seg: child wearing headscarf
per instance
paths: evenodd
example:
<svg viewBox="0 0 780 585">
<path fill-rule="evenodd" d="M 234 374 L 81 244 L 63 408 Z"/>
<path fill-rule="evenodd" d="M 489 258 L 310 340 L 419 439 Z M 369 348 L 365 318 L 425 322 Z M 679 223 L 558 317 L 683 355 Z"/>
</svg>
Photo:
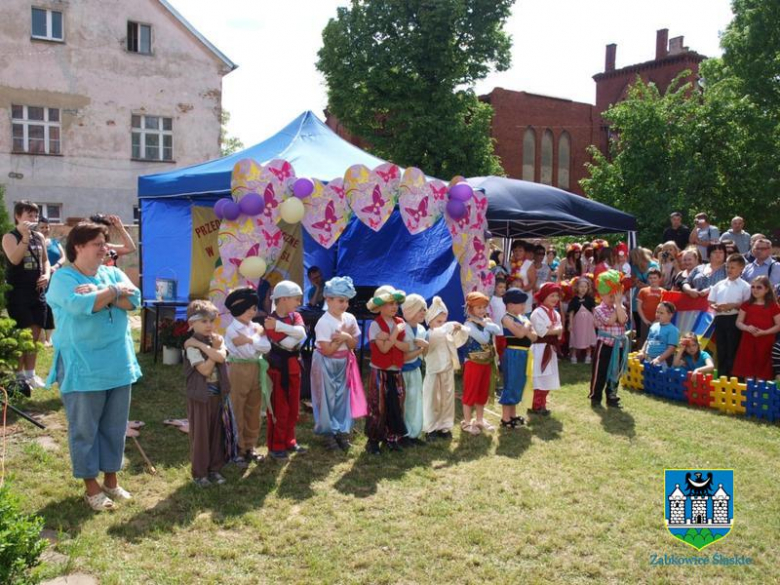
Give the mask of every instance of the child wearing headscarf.
<svg viewBox="0 0 780 585">
<path fill-rule="evenodd" d="M 420 294 L 409 294 L 401 307 L 405 322 L 405 340 L 407 347 L 402 373 L 405 389 L 404 412 L 404 422 L 407 430 L 406 441 L 402 440 L 402 444 L 411 446 L 422 444 L 421 438 L 423 426 L 423 400 L 422 357 L 428 348 L 427 333 L 423 324 L 427 308 L 426 300 Z"/>
<path fill-rule="evenodd" d="M 465 344 L 468 338 L 468 331 L 458 322 L 447 322 L 448 309 L 440 297 L 435 295 L 426 313 L 426 323 L 430 329 L 428 333 L 428 351 L 425 358 L 426 370 L 423 382 L 423 430 L 430 441 L 438 438 L 451 439 L 451 430 L 454 425 L 454 371 L 460 367 L 456 349 Z"/>
<path fill-rule="evenodd" d="M 299 285 L 290 281 L 281 281 L 274 288 L 271 297 L 275 307 L 265 321 L 265 332 L 272 345 L 267 357 L 269 364 L 268 374 L 272 383 L 271 402 L 267 415 L 267 444 L 270 456 L 278 460 L 288 459 L 288 452 L 302 454 L 307 450 L 296 442 L 295 429 L 299 414 L 301 379 L 300 348 L 306 339 L 306 331 L 302 316 L 294 310 L 301 305 L 303 292 Z"/>
<path fill-rule="evenodd" d="M 469 338 L 465 346 L 466 356 L 463 377 L 463 419 L 461 426 L 463 431 L 475 435 L 483 431 L 494 431 L 495 427 L 484 420 L 484 407 L 489 397 L 491 383 L 494 378 L 495 359 L 496 355 L 494 338 L 502 333 L 502 329 L 486 316 L 490 299 L 481 292 L 470 292 L 466 298 L 466 322 Z M 472 407 L 476 412 L 476 421 L 472 421 Z"/>
<path fill-rule="evenodd" d="M 367 302 L 367 308 L 373 313 L 379 313 L 370 326 L 368 332 L 371 350 L 369 386 L 367 397 L 368 413 L 365 430 L 368 438 L 365 450 L 371 454 L 381 454 L 380 442 L 384 442 L 388 449 L 395 451 L 403 450 L 399 442 L 406 434 L 403 409 L 405 396 L 404 382 L 401 370 L 404 364 L 407 345 L 405 341 L 405 324 L 403 319 L 397 316 L 398 307 L 405 299 L 405 293 L 388 285 L 383 285 L 376 290 L 373 297 Z"/>
<path fill-rule="evenodd" d="M 530 322 L 524 315 L 529 295 L 519 288 L 511 288 L 505 293 L 503 298 L 506 308 L 502 323 L 506 340 L 506 347 L 501 361 L 504 386 L 499 401 L 502 406 L 501 428 L 513 429 L 526 423 L 525 419 L 516 413 L 517 405 L 522 402 L 529 404 L 532 396 L 533 366 L 533 358 L 530 352 L 531 344 L 538 338 Z"/>
<path fill-rule="evenodd" d="M 352 279 L 348 277 L 335 277 L 325 283 L 323 293 L 326 300 L 327 312 L 320 318 L 315 327 L 315 338 L 316 348 L 313 354 L 311 370 L 311 384 L 312 404 L 315 424 L 314 433 L 324 438 L 326 450 L 341 449 L 346 452 L 351 446 L 350 437 L 354 419 L 366 416 L 366 403 L 354 350 L 360 339 L 360 330 L 356 318 L 347 311 L 349 302 L 356 294 Z"/>
<path fill-rule="evenodd" d="M 563 330 L 561 317 L 556 310 L 561 298 L 561 287 L 556 283 L 545 283 L 535 295 L 537 307 L 531 314 L 530 320 L 534 330 L 538 337 L 532 346 L 533 358 L 533 383 L 534 393 L 532 409 L 528 413 L 548 416 L 551 412 L 546 408 L 547 397 L 550 391 L 560 388 L 560 384 L 557 360 L 557 348 Z"/>
<path fill-rule="evenodd" d="M 225 298 L 225 306 L 234 318 L 226 330 L 225 344 L 229 354 L 229 372 L 231 395 L 238 432 L 238 440 L 239 454 L 236 460 L 238 466 L 244 468 L 248 466 L 250 461 L 261 461 L 264 457 L 254 452 L 260 435 L 260 413 L 264 396 L 268 402 L 270 391 L 267 376 L 268 364 L 262 356 L 270 351 L 271 346 L 262 326 L 252 320 L 256 316 L 259 298 L 255 290 L 249 287 L 243 287 L 233 291 Z"/>
</svg>

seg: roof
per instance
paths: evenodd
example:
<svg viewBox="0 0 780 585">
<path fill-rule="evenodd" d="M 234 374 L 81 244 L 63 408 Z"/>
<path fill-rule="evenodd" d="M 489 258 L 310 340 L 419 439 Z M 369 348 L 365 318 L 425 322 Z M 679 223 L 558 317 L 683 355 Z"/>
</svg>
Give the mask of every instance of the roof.
<svg viewBox="0 0 780 585">
<path fill-rule="evenodd" d="M 187 20 L 166 0 L 158 0 L 160 4 L 172 14 L 183 26 L 216 56 L 232 71 L 236 69 L 239 66 L 233 62 L 204 36 Z"/>
<path fill-rule="evenodd" d="M 678 484 L 676 484 L 675 490 L 669 495 L 669 499 L 679 500 L 680 499 L 686 499 L 686 497 L 680 489 Z"/>
<path fill-rule="evenodd" d="M 730 497 L 725 491 L 723 488 L 722 484 L 719 484 L 718 490 L 713 494 L 712 499 L 726 499 L 726 500 L 730 499 Z"/>
<path fill-rule="evenodd" d="M 637 73 L 644 71 L 658 68 L 668 64 L 677 63 L 690 62 L 699 63 L 705 60 L 706 56 L 700 54 L 694 51 L 685 51 L 667 56 L 661 59 L 656 59 L 637 64 L 629 65 L 619 69 L 597 73 L 592 78 L 597 82 L 603 79 L 625 76 L 628 73 Z"/>
</svg>

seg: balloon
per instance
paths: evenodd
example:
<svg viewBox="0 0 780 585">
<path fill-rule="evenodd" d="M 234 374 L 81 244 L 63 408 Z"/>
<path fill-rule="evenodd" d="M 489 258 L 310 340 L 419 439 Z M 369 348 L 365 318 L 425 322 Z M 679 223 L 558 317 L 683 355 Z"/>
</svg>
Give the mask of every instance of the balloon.
<svg viewBox="0 0 780 585">
<path fill-rule="evenodd" d="M 467 183 L 458 183 L 449 189 L 450 200 L 453 200 L 463 202 L 468 201 L 473 195 L 473 190 Z"/>
<path fill-rule="evenodd" d="M 300 178 L 295 181 L 293 188 L 293 192 L 296 198 L 304 198 L 309 196 L 314 190 L 314 184 L 312 180 L 307 178 Z"/>
<path fill-rule="evenodd" d="M 465 205 L 462 201 L 456 199 L 452 199 L 446 203 L 446 210 L 449 216 L 454 220 L 458 220 L 464 217 L 467 213 L 467 209 Z"/>
<path fill-rule="evenodd" d="M 287 224 L 294 224 L 299 222 L 303 219 L 305 212 L 305 206 L 299 198 L 288 198 L 280 205 L 280 216 Z"/>
<path fill-rule="evenodd" d="M 267 267 L 265 260 L 258 256 L 249 256 L 242 261 L 239 267 L 239 273 L 248 280 L 257 280 L 265 274 Z"/>
<path fill-rule="evenodd" d="M 250 192 L 243 196 L 239 202 L 239 206 L 242 213 L 249 216 L 254 216 L 258 215 L 263 211 L 264 205 L 264 200 L 256 193 Z"/>
<path fill-rule="evenodd" d="M 623 289 L 621 279 L 622 281 L 621 274 L 615 270 L 608 270 L 598 275 L 597 290 L 600 295 L 604 295 L 622 292 Z"/>
<path fill-rule="evenodd" d="M 240 216 L 241 210 L 239 204 L 231 200 L 226 200 L 226 203 L 223 205 L 222 210 L 224 218 L 231 221 L 236 219 Z"/>
<path fill-rule="evenodd" d="M 221 198 L 214 204 L 213 210 L 218 219 L 224 219 L 224 206 L 231 200 L 226 198 Z"/>
</svg>

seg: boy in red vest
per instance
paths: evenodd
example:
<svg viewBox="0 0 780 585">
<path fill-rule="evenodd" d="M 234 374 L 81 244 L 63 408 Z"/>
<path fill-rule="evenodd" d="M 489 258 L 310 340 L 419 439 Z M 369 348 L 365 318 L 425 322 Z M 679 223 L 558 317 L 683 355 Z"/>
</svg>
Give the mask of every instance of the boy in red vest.
<svg viewBox="0 0 780 585">
<path fill-rule="evenodd" d="M 408 344 L 404 342 L 405 332 L 405 324 L 403 319 L 397 316 L 399 304 L 405 301 L 405 293 L 387 285 L 378 288 L 367 304 L 369 311 L 380 314 L 369 326 L 369 336 L 371 355 L 368 396 L 368 415 L 365 428 L 368 439 L 366 450 L 371 454 L 381 454 L 379 443 L 383 441 L 391 451 L 402 451 L 399 441 L 406 433 L 403 408 L 405 393 L 402 371 Z"/>
<path fill-rule="evenodd" d="M 303 454 L 307 450 L 296 442 L 295 427 L 298 419 L 301 381 L 300 347 L 306 341 L 306 332 L 303 319 L 295 310 L 301 303 L 303 294 L 299 285 L 290 281 L 281 281 L 274 288 L 271 298 L 276 306 L 265 322 L 266 335 L 271 343 L 271 350 L 266 356 L 269 363 L 268 374 L 272 382 L 271 407 L 267 414 L 267 444 L 270 456 L 278 460 L 288 459 L 288 452 Z"/>
</svg>

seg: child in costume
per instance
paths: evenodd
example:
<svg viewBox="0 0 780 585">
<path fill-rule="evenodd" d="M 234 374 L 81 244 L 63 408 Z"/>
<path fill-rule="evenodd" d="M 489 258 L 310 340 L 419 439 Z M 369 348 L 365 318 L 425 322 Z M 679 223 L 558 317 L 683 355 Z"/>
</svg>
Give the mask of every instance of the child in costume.
<svg viewBox="0 0 780 585">
<path fill-rule="evenodd" d="M 405 293 L 387 285 L 378 288 L 367 304 L 367 308 L 373 313 L 380 313 L 369 327 L 369 337 L 371 352 L 369 386 L 367 397 L 368 413 L 365 430 L 368 438 L 365 450 L 372 454 L 381 453 L 379 443 L 383 441 L 391 451 L 403 450 L 398 441 L 406 435 L 403 410 L 405 394 L 403 377 L 401 371 L 404 364 L 407 345 L 405 341 L 405 322 L 397 315 L 399 303 L 405 301 Z"/>
<path fill-rule="evenodd" d="M 777 302 L 774 291 L 768 277 L 763 275 L 754 278 L 751 284 L 751 298 L 740 307 L 737 320 L 737 327 L 743 332 L 736 355 L 732 374 L 742 378 L 752 378 L 770 381 L 773 376 L 771 354 L 776 335 L 780 329 L 780 307 Z"/>
<path fill-rule="evenodd" d="M 213 483 L 222 484 L 226 481 L 220 472 L 228 459 L 223 438 L 224 430 L 222 416 L 223 399 L 231 392 L 226 363 L 226 351 L 223 345 L 223 339 L 214 330 L 214 322 L 218 314 L 217 308 L 209 301 L 195 300 L 190 303 L 187 310 L 187 316 L 192 335 L 184 344 L 185 353 L 184 368 L 186 382 L 191 468 L 194 483 L 200 487 L 207 487 Z"/>
<path fill-rule="evenodd" d="M 579 277 L 576 282 L 575 295 L 569 303 L 567 309 L 569 317 L 568 324 L 570 335 L 569 342 L 571 363 L 578 363 L 578 351 L 585 351 L 585 364 L 591 364 L 591 354 L 597 340 L 593 312 L 596 307 L 591 280 L 587 277 Z"/>
<path fill-rule="evenodd" d="M 252 460 L 261 461 L 264 457 L 254 452 L 260 433 L 260 414 L 263 397 L 269 398 L 270 392 L 267 377 L 268 364 L 262 356 L 270 351 L 271 346 L 262 326 L 252 321 L 258 310 L 259 297 L 254 289 L 247 287 L 233 290 L 225 300 L 225 306 L 234 318 L 226 330 L 225 341 L 229 356 L 228 360 L 232 402 L 238 430 L 239 454 L 235 463 L 242 468 L 246 468 Z"/>
<path fill-rule="evenodd" d="M 423 398 L 422 357 L 428 348 L 427 333 L 423 324 L 428 305 L 420 294 L 409 294 L 401 307 L 405 322 L 405 340 L 408 347 L 405 354 L 405 360 L 402 369 L 405 390 L 404 411 L 404 421 L 407 431 L 406 440 L 401 443 L 407 445 L 418 445 L 423 444 L 420 439 L 423 427 Z"/>
<path fill-rule="evenodd" d="M 533 328 L 538 337 L 532 346 L 533 360 L 533 384 L 534 392 L 532 409 L 528 410 L 530 414 L 549 415 L 550 411 L 546 407 L 547 398 L 550 391 L 560 388 L 557 359 L 557 349 L 560 338 L 563 332 L 561 317 L 556 310 L 561 298 L 561 287 L 556 283 L 545 283 L 536 294 L 535 298 L 538 306 L 532 313 L 530 319 Z"/>
<path fill-rule="evenodd" d="M 506 312 L 502 320 L 506 342 L 506 348 L 501 362 L 504 385 L 499 401 L 502 406 L 501 428 L 514 428 L 525 424 L 525 419 L 517 414 L 517 405 L 524 401 L 528 406 L 532 398 L 533 360 L 530 350 L 532 343 L 538 338 L 530 322 L 524 315 L 528 294 L 517 288 L 508 289 L 503 297 L 506 305 Z"/>
<path fill-rule="evenodd" d="M 650 327 L 644 346 L 637 356 L 640 360 L 649 360 L 652 365 L 660 365 L 666 368 L 670 359 L 674 354 L 679 342 L 679 330 L 671 321 L 676 311 L 675 304 L 663 300 L 656 309 L 656 320 Z"/>
<path fill-rule="evenodd" d="M 673 360 L 673 366 L 697 374 L 707 374 L 714 372 L 714 363 L 710 354 L 702 349 L 699 344 L 698 339 L 695 333 L 690 332 L 681 336 L 680 343 Z"/>
<path fill-rule="evenodd" d="M 313 353 L 311 371 L 311 382 L 312 404 L 315 424 L 314 433 L 325 438 L 325 447 L 330 450 L 341 449 L 346 452 L 352 445 L 349 440 L 354 418 L 365 416 L 365 398 L 354 350 L 360 338 L 360 328 L 353 314 L 346 312 L 350 300 L 357 294 L 350 277 L 335 277 L 325 283 L 323 293 L 326 300 L 327 312 L 320 318 L 315 327 L 315 336 L 316 349 Z"/>
<path fill-rule="evenodd" d="M 506 312 L 506 308 L 503 297 L 507 289 L 507 284 L 505 280 L 497 278 L 495 283 L 494 292 L 488 308 L 488 314 L 493 322 L 498 324 L 502 323 L 503 318 Z M 502 333 L 495 338 L 496 347 L 499 359 L 503 354 L 506 343 L 502 329 Z"/>
<path fill-rule="evenodd" d="M 288 452 L 305 453 L 306 449 L 297 444 L 295 433 L 295 427 L 298 422 L 301 381 L 300 347 L 306 341 L 306 331 L 302 316 L 294 310 L 301 304 L 303 294 L 299 285 L 290 281 L 281 281 L 274 288 L 271 298 L 274 303 L 273 312 L 265 319 L 265 332 L 272 345 L 267 357 L 269 364 L 268 374 L 272 384 L 270 407 L 267 413 L 267 444 L 269 453 L 273 458 L 281 460 L 288 458 Z"/>
<path fill-rule="evenodd" d="M 484 407 L 487 402 L 494 377 L 495 359 L 496 355 L 494 341 L 494 337 L 502 332 L 501 328 L 486 316 L 490 299 L 481 292 L 470 292 L 466 298 L 466 326 L 469 338 L 465 346 L 466 356 L 463 375 L 463 420 L 460 427 L 466 432 L 477 436 L 482 431 L 494 431 L 495 427 L 484 420 Z M 472 421 L 472 407 L 476 412 L 476 421 Z"/>
<path fill-rule="evenodd" d="M 460 367 L 456 349 L 465 344 L 468 338 L 468 331 L 458 322 L 447 322 L 448 309 L 440 297 L 435 295 L 426 313 L 426 322 L 429 327 L 428 338 L 429 345 L 425 360 L 426 370 L 423 385 L 423 430 L 429 440 L 451 437 L 451 430 L 454 424 L 454 371 Z"/>
<path fill-rule="evenodd" d="M 592 407 L 600 407 L 602 396 L 605 386 L 607 395 L 606 402 L 608 406 L 618 408 L 620 400 L 617 395 L 620 379 L 627 364 L 630 341 L 625 328 L 628 317 L 623 301 L 622 287 L 609 293 L 603 284 L 610 279 L 620 278 L 614 269 L 601 274 L 597 286 L 600 290 L 601 304 L 594 309 L 594 321 L 597 328 L 597 341 L 593 361 L 589 396 Z"/>
</svg>

